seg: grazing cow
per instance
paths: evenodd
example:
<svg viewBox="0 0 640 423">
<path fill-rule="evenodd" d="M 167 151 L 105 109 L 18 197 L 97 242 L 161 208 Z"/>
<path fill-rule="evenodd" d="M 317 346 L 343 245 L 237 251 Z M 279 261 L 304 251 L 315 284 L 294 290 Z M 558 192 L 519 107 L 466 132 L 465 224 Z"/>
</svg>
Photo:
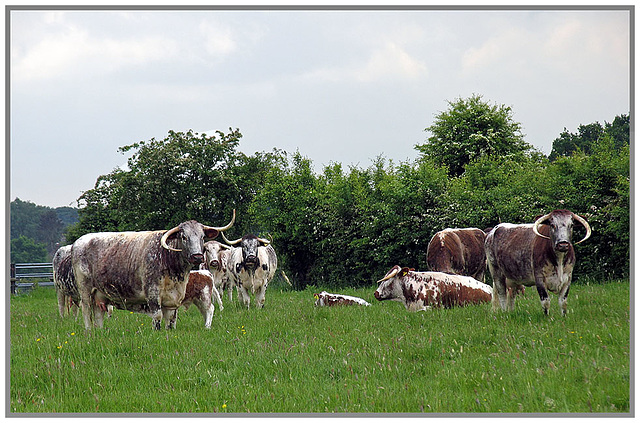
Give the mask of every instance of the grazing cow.
<svg viewBox="0 0 640 423">
<path fill-rule="evenodd" d="M 232 301 L 233 282 L 229 276 L 229 272 L 228 263 L 230 259 L 233 248 L 217 241 L 209 241 L 204 244 L 205 251 L 204 254 L 204 261 L 200 266 L 200 270 L 205 269 L 212 273 L 214 280 L 214 286 L 219 293 L 218 298 L 221 299 L 225 290 L 228 292 L 229 301 Z M 223 307 L 221 301 L 219 306 Z"/>
<path fill-rule="evenodd" d="M 430 308 L 465 306 L 469 304 L 485 303 L 491 301 L 492 287 L 471 277 L 437 272 L 416 272 L 408 268 L 402 268 L 396 265 L 378 283 L 380 284 L 374 295 L 378 301 L 389 300 L 402 301 L 408 311 L 421 311 Z"/>
<path fill-rule="evenodd" d="M 185 296 L 181 304 L 187 310 L 194 303 L 204 317 L 205 328 L 210 329 L 212 320 L 215 309 L 213 299 L 215 298 L 219 305 L 221 311 L 223 308 L 219 294 L 214 284 L 214 276 L 207 270 L 198 270 L 190 272 L 185 292 Z"/>
<path fill-rule="evenodd" d="M 509 288 L 520 285 L 531 286 L 535 285 L 539 294 L 544 313 L 548 315 L 550 302 L 547 290 L 557 294 L 562 315 L 566 314 L 567 298 L 571 282 L 572 272 L 576 259 L 571 242 L 574 220 L 584 226 L 587 234 L 579 243 L 590 237 L 591 229 L 588 223 L 581 217 L 567 210 L 556 210 L 538 218 L 533 224 L 521 224 L 517 225 L 505 223 L 496 226 L 487 237 L 485 247 L 489 267 L 493 280 L 493 309 L 513 310 L 514 306 L 514 296 Z"/>
<path fill-rule="evenodd" d="M 78 309 L 80 306 L 80 297 L 73 272 L 71 260 L 71 245 L 67 245 L 59 248 L 56 252 L 53 258 L 53 272 L 54 284 L 56 291 L 58 304 L 59 316 L 64 317 L 65 310 L 68 306 L 69 314 L 73 311 L 73 315 L 77 317 Z"/>
<path fill-rule="evenodd" d="M 166 328 L 174 328 L 178 309 L 184 298 L 190 270 L 201 263 L 203 259 L 204 238 L 214 238 L 222 231 L 229 229 L 235 221 L 235 210 L 231 222 L 223 227 L 210 227 L 192 220 L 166 231 L 95 233 L 82 236 L 72 246 L 72 264 L 80 295 L 85 327 L 89 331 L 93 319 L 93 325 L 102 328 L 105 306 L 111 304 L 118 308 L 146 314 L 152 316 L 152 327 L 159 330 L 163 318 L 167 321 Z"/>
<path fill-rule="evenodd" d="M 228 263 L 229 269 L 229 274 L 234 283 L 238 288 L 240 302 L 249 309 L 250 304 L 249 289 L 255 296 L 256 308 L 262 308 L 264 305 L 266 290 L 269 283 L 273 277 L 277 268 L 277 257 L 275 251 L 268 240 L 250 234 L 234 241 L 228 241 L 223 233 L 223 238 L 226 243 L 230 245 L 241 245 L 232 250 L 231 258 Z"/>
<path fill-rule="evenodd" d="M 348 305 L 357 305 L 370 306 L 371 304 L 360 298 L 356 297 L 338 294 L 334 294 L 323 291 L 320 293 L 314 293 L 315 302 L 315 306 L 325 306 Z"/>
<path fill-rule="evenodd" d="M 484 231 L 476 228 L 471 228 L 455 229 L 447 228 L 435 234 L 429 242 L 427 250 L 427 262 L 429 270 L 472 277 L 479 281 L 483 281 L 486 264 L 486 258 L 484 248 L 484 243 L 486 235 Z"/>
</svg>

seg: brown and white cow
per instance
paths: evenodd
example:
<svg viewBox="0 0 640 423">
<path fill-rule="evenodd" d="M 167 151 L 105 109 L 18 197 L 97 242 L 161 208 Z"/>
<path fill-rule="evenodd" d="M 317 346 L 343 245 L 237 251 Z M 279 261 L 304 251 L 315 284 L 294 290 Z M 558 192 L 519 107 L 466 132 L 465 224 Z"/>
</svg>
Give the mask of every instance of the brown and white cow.
<svg viewBox="0 0 640 423">
<path fill-rule="evenodd" d="M 427 250 L 427 262 L 429 270 L 472 277 L 479 281 L 484 281 L 484 274 L 486 266 L 486 257 L 484 249 L 484 244 L 486 236 L 485 232 L 477 228 L 448 228 L 436 233 L 429 242 Z"/>
<path fill-rule="evenodd" d="M 214 279 L 214 286 L 218 292 L 221 300 L 225 290 L 228 292 L 229 301 L 232 301 L 232 295 L 234 286 L 233 281 L 230 277 L 228 265 L 232 252 L 233 248 L 217 241 L 209 241 L 204 244 L 204 262 L 200 265 L 200 269 L 208 270 L 212 275 Z"/>
<path fill-rule="evenodd" d="M 118 308 L 146 314 L 152 316 L 152 327 L 159 330 L 163 317 L 167 322 L 167 328 L 174 328 L 178 309 L 184 299 L 190 271 L 203 261 L 204 238 L 214 239 L 221 231 L 229 229 L 235 221 L 235 210 L 231 222 L 223 227 L 209 227 L 195 221 L 187 221 L 167 231 L 125 232 L 109 232 L 86 234 L 74 242 L 72 249 L 72 264 L 80 296 L 85 328 L 89 331 L 92 323 L 98 327 L 102 327 L 105 308 L 110 304 Z"/>
<path fill-rule="evenodd" d="M 504 223 L 496 226 L 488 235 L 485 244 L 488 264 L 493 280 L 493 309 L 514 310 L 514 296 L 509 288 L 520 285 L 529 286 L 535 285 L 539 294 L 544 313 L 548 315 L 550 302 L 547 290 L 557 294 L 560 308 L 564 316 L 566 314 L 568 294 L 571 282 L 572 273 L 576 260 L 573 246 L 571 242 L 574 221 L 586 227 L 586 235 L 579 243 L 590 237 L 591 229 L 586 220 L 568 210 L 556 210 L 538 218 L 533 224 L 512 224 Z"/>
<path fill-rule="evenodd" d="M 67 245 L 59 248 L 56 252 L 53 258 L 53 271 L 54 285 L 56 290 L 59 314 L 63 318 L 67 307 L 70 315 L 72 311 L 77 318 L 78 310 L 80 306 L 80 297 L 73 272 L 71 260 L 71 245 Z"/>
<path fill-rule="evenodd" d="M 211 326 L 213 315 L 215 311 L 214 298 L 219 305 L 221 311 L 224 309 L 220 300 L 219 294 L 214 284 L 214 276 L 207 270 L 197 270 L 189 272 L 189 277 L 185 292 L 185 296 L 181 304 L 186 310 L 193 304 L 198 308 L 204 318 L 205 328 L 209 329 Z"/>
<path fill-rule="evenodd" d="M 439 272 L 417 272 L 406 267 L 402 268 L 396 265 L 378 282 L 379 286 L 373 295 L 378 301 L 391 300 L 402 302 L 408 311 L 419 311 L 438 307 L 451 308 L 457 306 L 465 306 L 471 304 L 487 303 L 491 301 L 492 287 L 468 276 L 455 275 Z"/>
<path fill-rule="evenodd" d="M 314 294 L 315 302 L 315 306 L 325 306 L 348 305 L 357 305 L 370 306 L 371 304 L 366 301 L 362 299 L 357 297 L 339 294 L 334 294 L 324 291 Z"/>
</svg>

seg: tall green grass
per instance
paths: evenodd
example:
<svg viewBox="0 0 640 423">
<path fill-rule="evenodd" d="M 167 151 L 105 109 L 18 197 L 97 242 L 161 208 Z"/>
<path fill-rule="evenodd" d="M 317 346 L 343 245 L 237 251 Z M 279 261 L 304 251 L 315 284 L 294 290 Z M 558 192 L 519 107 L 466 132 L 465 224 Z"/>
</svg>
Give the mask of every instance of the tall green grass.
<svg viewBox="0 0 640 423">
<path fill-rule="evenodd" d="M 432 413 L 630 413 L 630 340 L 629 281 L 595 285 L 572 286 L 567 317 L 561 318 L 556 302 L 549 315 L 544 317 L 534 288 L 518 299 L 514 313 L 493 313 L 489 304 L 456 309 L 409 313 L 397 302 L 377 302 L 372 295 L 375 288 L 340 291 L 345 294 L 361 296 L 373 304 L 369 307 L 315 308 L 312 288 L 297 292 L 269 288 L 265 310 L 246 310 L 228 301 L 223 311 L 216 310 L 211 329 L 205 331 L 201 315 L 195 307 L 180 311 L 176 330 L 153 331 L 147 316 L 116 310 L 103 329 L 86 334 L 80 319 L 58 317 L 54 290 L 46 287 L 10 299 L 10 413 Z"/>
</svg>

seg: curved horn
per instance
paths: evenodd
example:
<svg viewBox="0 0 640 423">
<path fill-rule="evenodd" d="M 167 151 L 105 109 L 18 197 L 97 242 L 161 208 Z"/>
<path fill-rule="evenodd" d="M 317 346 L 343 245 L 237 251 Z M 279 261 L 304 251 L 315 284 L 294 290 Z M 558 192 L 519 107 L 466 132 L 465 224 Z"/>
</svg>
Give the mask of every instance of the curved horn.
<svg viewBox="0 0 640 423">
<path fill-rule="evenodd" d="M 394 277 L 399 273 L 401 269 L 398 267 L 396 268 L 395 268 L 386 276 L 382 279 L 376 282 L 376 283 L 380 283 L 390 279 Z"/>
<path fill-rule="evenodd" d="M 224 232 L 221 232 L 223 239 L 226 243 L 232 246 L 233 246 L 241 242 L 242 238 L 240 238 L 236 240 L 232 241 L 229 241 L 224 234 Z"/>
<path fill-rule="evenodd" d="M 269 245 L 272 241 L 268 240 L 264 238 L 259 238 L 259 237 L 257 238 L 259 242 L 261 242 L 265 246 Z"/>
<path fill-rule="evenodd" d="M 574 244 L 578 244 L 588 239 L 591 235 L 591 228 L 587 221 L 583 218 L 574 213 L 573 214 L 573 218 L 583 225 L 585 228 L 587 232 L 584 238 L 578 242 Z"/>
<path fill-rule="evenodd" d="M 167 244 L 168 237 L 177 232 L 180 230 L 179 226 L 171 229 L 164 233 L 161 239 L 161 243 L 162 247 L 168 250 L 173 251 L 179 252 L 183 250 L 180 249 L 176 249 L 169 246 Z"/>
<path fill-rule="evenodd" d="M 232 227 L 235 221 L 236 213 L 234 208 L 233 211 L 233 215 L 231 220 L 226 226 L 220 227 L 214 227 L 205 225 L 201 225 L 206 229 L 217 230 L 218 232 L 222 232 L 227 230 Z"/>
<path fill-rule="evenodd" d="M 533 230 L 536 235 L 542 238 L 549 239 L 550 239 L 550 237 L 543 235 L 539 233 L 538 226 L 545 220 L 549 218 L 550 214 L 551 213 L 549 213 L 537 219 L 533 225 Z"/>
</svg>

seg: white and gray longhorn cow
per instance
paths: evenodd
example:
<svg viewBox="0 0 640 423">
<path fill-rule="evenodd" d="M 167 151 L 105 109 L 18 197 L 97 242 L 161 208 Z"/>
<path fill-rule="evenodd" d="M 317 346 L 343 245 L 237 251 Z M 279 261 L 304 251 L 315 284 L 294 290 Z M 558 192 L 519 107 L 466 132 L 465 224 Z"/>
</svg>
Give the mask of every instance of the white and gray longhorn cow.
<svg viewBox="0 0 640 423">
<path fill-rule="evenodd" d="M 71 257 L 73 269 L 80 296 L 85 328 L 89 330 L 92 324 L 102 328 L 104 313 L 108 305 L 123 309 L 146 314 L 152 316 L 152 328 L 160 329 L 163 317 L 167 322 L 167 328 L 175 328 L 177 310 L 181 305 L 184 298 L 190 271 L 203 261 L 204 238 L 214 239 L 221 232 L 230 228 L 235 220 L 235 209 L 232 220 L 225 227 L 213 227 L 204 225 L 193 220 L 185 222 L 169 230 L 137 232 L 109 232 L 86 234 L 73 243 Z"/>
<path fill-rule="evenodd" d="M 258 309 L 264 306 L 266 290 L 269 283 L 272 279 L 277 269 L 277 257 L 270 241 L 251 234 L 246 235 L 239 239 L 230 242 L 223 234 L 223 238 L 226 243 L 232 246 L 241 245 L 232 250 L 230 259 L 228 262 L 228 273 L 233 282 L 238 289 L 240 302 L 249 309 L 250 303 L 249 290 L 255 295 L 255 304 Z"/>
</svg>

